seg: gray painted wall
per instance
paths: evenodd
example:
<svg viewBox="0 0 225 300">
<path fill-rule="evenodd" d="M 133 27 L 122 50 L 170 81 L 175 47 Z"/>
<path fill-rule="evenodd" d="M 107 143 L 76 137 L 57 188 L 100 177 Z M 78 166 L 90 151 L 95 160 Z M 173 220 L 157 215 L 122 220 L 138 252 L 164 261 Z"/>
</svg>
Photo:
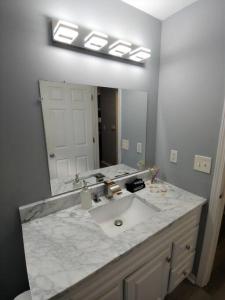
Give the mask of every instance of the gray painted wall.
<svg viewBox="0 0 225 300">
<path fill-rule="evenodd" d="M 145 160 L 146 133 L 147 109 L 147 92 L 124 90 L 124 88 L 121 92 L 121 127 L 121 138 L 129 140 L 129 150 L 121 150 L 121 161 L 125 164 L 134 168 L 137 168 L 137 163 L 141 160 Z M 137 143 L 142 142 L 142 153 L 137 153 Z"/>
<path fill-rule="evenodd" d="M 1 142 L 0 153 L 0 245 L 0 300 L 10 300 L 20 292 L 28 288 L 18 210 L 18 206 L 40 200 L 50 196 L 50 190 L 42 120 L 41 108 L 38 102 L 38 80 L 43 79 L 53 81 L 66 81 L 71 82 L 149 91 L 148 108 L 148 159 L 154 160 L 154 146 L 156 119 L 160 41 L 161 25 L 159 21 L 119 1 L 97 0 L 93 1 L 83 0 L 71 0 L 61 1 L 41 0 L 37 1 L 23 0 L 0 0 L 0 23 L 1 27 L 0 40 L 0 55 L 1 59 L 0 76 L 0 138 Z M 103 30 L 112 35 L 152 48 L 152 57 L 148 64 L 145 68 L 100 57 L 88 55 L 72 50 L 56 47 L 50 44 L 47 17 L 54 17 L 76 22 L 94 29 Z"/>
<path fill-rule="evenodd" d="M 201 0 L 184 10 L 167 19 L 162 25 L 161 56 L 158 109 L 157 132 L 156 163 L 161 167 L 161 176 L 170 182 L 202 196 L 209 197 L 212 178 L 213 177 L 193 170 L 193 158 L 195 154 L 205 155 L 213 158 L 213 167 L 215 161 L 224 97 L 225 63 L 225 45 L 224 0 Z M 169 163 L 169 149 L 178 149 L 178 164 Z"/>
</svg>

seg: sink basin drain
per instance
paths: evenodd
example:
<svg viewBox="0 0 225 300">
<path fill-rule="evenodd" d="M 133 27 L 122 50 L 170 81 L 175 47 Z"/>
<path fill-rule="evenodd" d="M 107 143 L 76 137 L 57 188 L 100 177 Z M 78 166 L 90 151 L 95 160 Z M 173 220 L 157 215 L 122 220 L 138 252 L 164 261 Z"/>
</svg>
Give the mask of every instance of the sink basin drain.
<svg viewBox="0 0 225 300">
<path fill-rule="evenodd" d="M 117 226 L 122 226 L 123 225 L 123 221 L 119 219 L 118 219 L 114 221 L 114 225 Z"/>
</svg>

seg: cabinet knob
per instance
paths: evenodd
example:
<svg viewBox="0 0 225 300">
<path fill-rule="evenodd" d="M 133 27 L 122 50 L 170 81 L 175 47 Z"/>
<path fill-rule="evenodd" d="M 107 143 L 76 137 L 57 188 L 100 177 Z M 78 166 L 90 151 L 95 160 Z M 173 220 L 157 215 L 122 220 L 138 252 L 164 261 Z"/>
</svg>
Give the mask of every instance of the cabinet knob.
<svg viewBox="0 0 225 300">
<path fill-rule="evenodd" d="M 166 260 L 169 264 L 171 261 L 171 257 L 167 257 Z"/>
<path fill-rule="evenodd" d="M 55 156 L 55 154 L 54 153 L 50 153 L 49 156 L 50 158 L 54 158 Z"/>
<path fill-rule="evenodd" d="M 185 271 L 183 271 L 183 275 L 186 276 L 187 276 L 187 272 Z"/>
<path fill-rule="evenodd" d="M 191 249 L 191 246 L 190 245 L 186 245 L 186 249 L 189 250 Z"/>
</svg>

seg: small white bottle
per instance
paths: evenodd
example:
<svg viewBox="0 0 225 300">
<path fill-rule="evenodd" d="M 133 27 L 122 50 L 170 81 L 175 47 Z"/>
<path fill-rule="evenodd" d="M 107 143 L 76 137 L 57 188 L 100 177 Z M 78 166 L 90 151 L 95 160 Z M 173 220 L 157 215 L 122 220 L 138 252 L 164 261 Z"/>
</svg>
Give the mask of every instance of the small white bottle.
<svg viewBox="0 0 225 300">
<path fill-rule="evenodd" d="M 91 194 L 87 186 L 87 184 L 85 180 L 84 179 L 83 184 L 84 184 L 82 190 L 80 194 L 81 200 L 81 207 L 82 209 L 86 209 L 86 210 L 91 208 L 92 206 L 92 199 Z"/>
<path fill-rule="evenodd" d="M 82 182 L 79 177 L 79 174 L 77 174 L 76 173 L 75 178 L 73 182 L 73 188 L 76 189 L 80 189 L 82 186 Z"/>
</svg>

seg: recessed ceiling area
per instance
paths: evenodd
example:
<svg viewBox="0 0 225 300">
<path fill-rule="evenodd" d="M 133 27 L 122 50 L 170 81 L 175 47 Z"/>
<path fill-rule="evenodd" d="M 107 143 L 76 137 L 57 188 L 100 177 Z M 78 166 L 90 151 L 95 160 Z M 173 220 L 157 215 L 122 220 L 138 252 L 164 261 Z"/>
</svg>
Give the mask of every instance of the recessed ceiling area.
<svg viewBox="0 0 225 300">
<path fill-rule="evenodd" d="M 143 11 L 153 16 L 158 19 L 163 20 L 167 19 L 169 17 L 179 11 L 195 2 L 199 1 L 197 0 L 122 0 L 122 1 Z"/>
</svg>

